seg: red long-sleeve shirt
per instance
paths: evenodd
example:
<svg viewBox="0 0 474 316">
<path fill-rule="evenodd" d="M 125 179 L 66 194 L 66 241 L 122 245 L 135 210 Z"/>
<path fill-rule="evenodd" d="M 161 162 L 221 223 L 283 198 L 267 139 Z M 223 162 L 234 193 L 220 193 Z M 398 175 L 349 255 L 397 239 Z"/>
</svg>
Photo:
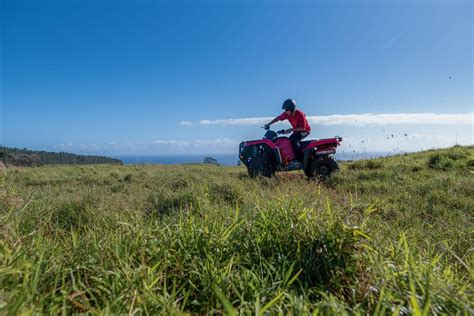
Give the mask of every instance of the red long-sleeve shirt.
<svg viewBox="0 0 474 316">
<path fill-rule="evenodd" d="M 306 117 L 305 113 L 298 109 L 296 109 L 293 115 L 289 115 L 284 112 L 280 115 L 278 117 L 279 120 L 282 121 L 286 119 L 288 120 L 293 128 L 299 128 L 297 127 L 303 128 L 306 132 L 310 133 L 311 129 L 311 128 L 306 118 Z"/>
</svg>

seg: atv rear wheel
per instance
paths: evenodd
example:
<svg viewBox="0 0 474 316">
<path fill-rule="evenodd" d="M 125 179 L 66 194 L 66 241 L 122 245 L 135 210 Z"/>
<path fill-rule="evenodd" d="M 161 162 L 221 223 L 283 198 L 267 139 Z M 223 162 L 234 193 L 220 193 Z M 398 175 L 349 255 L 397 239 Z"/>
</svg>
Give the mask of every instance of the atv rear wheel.
<svg viewBox="0 0 474 316">
<path fill-rule="evenodd" d="M 251 177 L 261 176 L 268 177 L 272 177 L 275 172 L 275 164 L 272 158 L 269 153 L 265 152 L 264 153 L 258 154 L 253 158 L 248 167 L 248 172 Z"/>
<path fill-rule="evenodd" d="M 324 181 L 328 179 L 331 173 L 339 169 L 338 163 L 333 156 L 326 155 L 328 156 L 323 156 L 315 157 L 311 162 L 305 169 L 305 173 L 308 177 L 313 179 L 315 178 Z"/>
</svg>

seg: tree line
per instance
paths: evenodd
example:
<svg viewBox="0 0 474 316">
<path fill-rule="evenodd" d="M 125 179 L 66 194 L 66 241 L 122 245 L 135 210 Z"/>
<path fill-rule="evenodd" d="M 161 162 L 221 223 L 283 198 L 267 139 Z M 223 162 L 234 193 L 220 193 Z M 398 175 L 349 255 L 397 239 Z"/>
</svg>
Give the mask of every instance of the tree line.
<svg viewBox="0 0 474 316">
<path fill-rule="evenodd" d="M 84 155 L 80 155 L 64 152 L 57 152 L 35 151 L 24 149 L 12 148 L 0 146 L 0 159 L 5 165 L 24 166 L 37 166 L 55 164 L 76 164 L 80 165 L 85 164 L 102 164 L 106 163 L 119 164 L 123 164 L 122 160 L 102 156 Z"/>
</svg>

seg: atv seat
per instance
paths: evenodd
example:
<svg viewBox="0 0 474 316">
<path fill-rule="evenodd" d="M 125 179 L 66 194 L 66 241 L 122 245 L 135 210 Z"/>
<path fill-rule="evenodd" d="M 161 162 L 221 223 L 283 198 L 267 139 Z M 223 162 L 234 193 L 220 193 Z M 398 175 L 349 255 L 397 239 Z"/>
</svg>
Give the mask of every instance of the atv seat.
<svg viewBox="0 0 474 316">
<path fill-rule="evenodd" d="M 309 140 L 305 141 L 300 141 L 300 147 L 302 150 L 306 148 L 310 143 L 314 141 L 315 140 Z"/>
</svg>

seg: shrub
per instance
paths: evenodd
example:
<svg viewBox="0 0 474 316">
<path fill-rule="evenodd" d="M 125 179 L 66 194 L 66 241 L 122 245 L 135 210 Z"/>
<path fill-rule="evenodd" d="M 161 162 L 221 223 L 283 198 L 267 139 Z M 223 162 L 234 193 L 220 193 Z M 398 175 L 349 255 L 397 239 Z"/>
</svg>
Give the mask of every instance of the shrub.
<svg viewBox="0 0 474 316">
<path fill-rule="evenodd" d="M 147 215 L 165 215 L 170 213 L 173 211 L 191 207 L 196 204 L 197 204 L 197 200 L 191 191 L 159 191 L 158 192 L 150 194 L 147 204 L 146 211 L 145 209 Z"/>
<path fill-rule="evenodd" d="M 467 150 L 463 150 L 458 148 L 451 148 L 453 149 L 449 149 L 446 156 L 453 160 L 463 160 L 469 157 L 470 155 L 470 154 Z"/>
<path fill-rule="evenodd" d="M 125 188 L 124 184 L 122 183 L 118 183 L 116 184 L 111 184 L 110 187 L 111 192 L 115 193 L 122 192 Z"/>
<path fill-rule="evenodd" d="M 369 181 L 380 180 L 384 180 L 389 176 L 387 172 L 377 170 L 375 171 L 362 171 L 358 173 L 357 178 L 357 179 L 362 180 Z"/>
<path fill-rule="evenodd" d="M 428 160 L 428 167 L 432 169 L 445 171 L 451 168 L 452 168 L 453 164 L 452 160 L 448 157 L 439 153 L 435 153 L 430 156 Z"/>
<path fill-rule="evenodd" d="M 94 215 L 90 208 L 87 202 L 83 200 L 70 200 L 63 203 L 57 207 L 52 210 L 51 215 L 51 222 L 61 229 L 66 230 L 77 229 L 81 229 L 87 226 L 91 221 Z"/>
<path fill-rule="evenodd" d="M 295 206 L 288 205 L 287 207 L 264 210 L 254 226 L 250 227 L 247 232 L 242 232 L 240 238 L 247 238 L 246 243 L 234 236 L 235 249 L 240 249 L 242 244 L 247 244 L 252 248 L 247 250 L 249 254 L 242 253 L 243 256 L 249 258 L 249 266 L 257 266 L 272 263 L 277 267 L 285 263 L 294 265 L 294 271 L 302 270 L 299 276 L 300 284 L 303 288 L 311 287 L 324 291 L 330 290 L 334 295 L 344 295 L 353 285 L 357 263 L 355 257 L 359 243 L 360 236 L 355 235 L 352 229 L 346 226 L 339 220 L 332 218 L 332 209 L 323 214 L 319 214 L 319 220 L 310 219 L 303 213 L 308 211 Z"/>
<path fill-rule="evenodd" d="M 189 184 L 187 180 L 181 177 L 178 177 L 172 181 L 170 187 L 176 190 L 178 190 L 183 189 L 189 187 Z"/>
<path fill-rule="evenodd" d="M 467 161 L 466 163 L 467 167 L 472 168 L 474 168 L 474 158 L 472 158 L 468 160 Z"/>
<path fill-rule="evenodd" d="M 421 171 L 423 168 L 422 166 L 418 165 L 414 165 L 411 167 L 411 171 L 414 173 Z"/>
<path fill-rule="evenodd" d="M 232 203 L 233 202 L 238 202 L 242 197 L 242 193 L 239 187 L 229 184 L 231 183 L 226 183 L 220 184 L 214 183 L 210 185 L 209 189 L 211 198 L 215 201 L 223 200 L 223 201 Z"/>
<path fill-rule="evenodd" d="M 368 160 L 361 160 L 353 162 L 347 166 L 352 170 L 363 169 L 372 170 L 377 169 L 381 169 L 383 166 L 383 161 L 381 160 L 370 159 Z"/>
<path fill-rule="evenodd" d="M 383 167 L 383 162 L 380 160 L 375 160 L 371 159 L 366 161 L 366 168 L 369 169 L 379 169 Z"/>
</svg>

